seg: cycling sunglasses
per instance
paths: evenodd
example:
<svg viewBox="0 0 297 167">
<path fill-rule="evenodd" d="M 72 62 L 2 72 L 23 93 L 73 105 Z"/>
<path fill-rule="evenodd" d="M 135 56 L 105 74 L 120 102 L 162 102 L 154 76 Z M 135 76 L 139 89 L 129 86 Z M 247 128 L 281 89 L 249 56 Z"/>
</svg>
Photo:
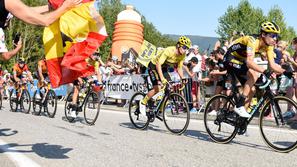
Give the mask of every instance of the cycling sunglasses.
<svg viewBox="0 0 297 167">
<path fill-rule="evenodd" d="M 186 46 L 184 45 L 183 44 L 182 49 L 186 50 L 190 49 Z"/>
<path fill-rule="evenodd" d="M 279 38 L 279 35 L 274 33 L 269 33 L 266 35 L 276 40 Z"/>
</svg>

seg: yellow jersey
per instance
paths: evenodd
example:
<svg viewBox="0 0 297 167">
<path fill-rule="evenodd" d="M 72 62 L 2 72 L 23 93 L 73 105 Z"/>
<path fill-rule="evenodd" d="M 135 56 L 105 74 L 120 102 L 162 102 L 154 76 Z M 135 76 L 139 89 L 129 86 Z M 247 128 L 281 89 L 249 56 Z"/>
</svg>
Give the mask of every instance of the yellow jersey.
<svg viewBox="0 0 297 167">
<path fill-rule="evenodd" d="M 246 60 L 247 56 L 247 51 L 250 51 L 256 54 L 267 53 L 266 55 L 268 60 L 272 60 L 275 58 L 274 47 L 272 46 L 266 46 L 262 48 L 260 48 L 260 40 L 257 38 L 256 40 L 254 37 L 250 36 L 243 36 L 234 41 L 232 46 L 229 47 L 228 52 L 228 53 L 241 60 Z"/>
<path fill-rule="evenodd" d="M 183 66 L 183 63 L 186 56 L 185 54 L 181 55 L 177 55 L 176 52 L 176 48 L 175 46 L 171 46 L 166 48 L 162 51 L 158 53 L 155 57 L 152 58 L 151 62 L 156 65 L 158 61 L 161 65 L 166 64 L 170 66 L 177 65 L 177 66 L 180 70 Z"/>
<path fill-rule="evenodd" d="M 97 73 L 99 72 L 99 68 L 100 64 L 98 61 L 93 60 L 89 58 L 87 58 L 86 61 L 89 66 L 93 66 L 95 70 L 96 74 Z"/>
</svg>

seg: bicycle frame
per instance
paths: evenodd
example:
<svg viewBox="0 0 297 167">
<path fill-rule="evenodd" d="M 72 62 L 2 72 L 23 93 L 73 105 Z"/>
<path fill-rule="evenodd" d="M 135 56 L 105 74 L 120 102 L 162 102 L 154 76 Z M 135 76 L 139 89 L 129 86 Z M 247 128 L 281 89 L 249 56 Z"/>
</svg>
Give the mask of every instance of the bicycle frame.
<svg viewBox="0 0 297 167">
<path fill-rule="evenodd" d="M 250 113 L 251 115 L 251 117 L 247 119 L 247 125 L 252 121 L 256 114 L 256 113 L 260 112 L 259 110 L 264 104 L 265 106 L 265 101 L 269 100 L 270 102 L 271 100 L 271 105 L 274 106 L 274 100 L 273 102 L 274 95 L 270 89 L 270 88 L 269 84 L 265 89 L 265 93 L 264 94 L 261 98 L 257 104 L 252 110 Z M 233 93 L 229 96 L 228 96 L 233 102 L 237 102 L 238 100 L 237 94 L 239 93 L 238 89 L 236 85 L 236 78 L 234 74 L 231 74 L 232 78 L 232 91 Z M 272 109 L 274 114 L 275 116 L 276 114 L 274 108 Z M 283 117 L 281 117 L 281 121 L 284 122 Z M 278 124 L 278 120 L 276 119 L 277 124 Z"/>
</svg>

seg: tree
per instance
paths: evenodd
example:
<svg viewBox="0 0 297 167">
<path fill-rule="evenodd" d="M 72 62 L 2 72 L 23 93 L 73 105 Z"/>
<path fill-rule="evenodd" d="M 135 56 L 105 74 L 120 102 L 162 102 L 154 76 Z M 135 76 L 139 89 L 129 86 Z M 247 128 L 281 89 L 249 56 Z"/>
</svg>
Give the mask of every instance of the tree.
<svg viewBox="0 0 297 167">
<path fill-rule="evenodd" d="M 252 7 L 248 0 L 243 0 L 235 7 L 229 6 L 225 14 L 219 18 L 219 25 L 217 31 L 221 38 L 225 39 L 229 39 L 231 36 L 233 31 L 242 31 L 246 34 L 250 34 L 250 35 L 259 33 L 259 27 L 263 21 L 272 21 L 279 25 L 281 30 L 281 35 L 282 39 L 287 40 L 291 40 L 296 34 L 292 27 L 288 27 L 285 21 L 283 13 L 281 9 L 277 6 L 275 6 L 269 11 L 267 16 L 263 15 L 263 11 L 261 9 Z"/>
<path fill-rule="evenodd" d="M 246 34 L 255 34 L 259 32 L 259 26 L 265 19 L 265 18 L 261 9 L 257 8 L 253 8 L 249 2 L 250 1 L 244 0 L 242 1 L 241 1 L 237 7 L 235 7 L 229 6 L 226 13 L 218 19 L 219 25 L 217 31 L 221 38 L 225 39 L 229 39 L 232 35 L 233 31 L 242 31 Z"/>
<path fill-rule="evenodd" d="M 23 47 L 19 53 L 13 58 L 10 61 L 6 62 L 1 62 L 7 70 L 11 71 L 11 69 L 13 65 L 19 57 L 24 57 L 28 65 L 30 70 L 32 71 L 36 70 L 37 66 L 37 61 L 43 57 L 44 55 L 43 45 L 42 40 L 42 36 L 43 28 L 41 27 L 29 25 L 15 18 L 11 21 L 11 23 L 10 27 L 6 30 L 5 31 L 6 41 L 8 49 L 14 49 L 13 42 L 12 42 L 16 34 L 20 34 L 23 40 Z M 43 0 L 25 0 L 24 3 L 30 6 L 34 6 L 43 5 L 47 2 Z"/>
</svg>

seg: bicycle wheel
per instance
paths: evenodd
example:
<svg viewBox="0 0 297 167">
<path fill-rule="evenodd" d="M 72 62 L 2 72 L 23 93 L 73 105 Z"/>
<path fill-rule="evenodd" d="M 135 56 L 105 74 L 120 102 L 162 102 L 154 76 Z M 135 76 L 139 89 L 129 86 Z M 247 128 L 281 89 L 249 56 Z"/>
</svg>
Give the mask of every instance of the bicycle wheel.
<svg viewBox="0 0 297 167">
<path fill-rule="evenodd" d="M 278 152 L 289 152 L 296 148 L 297 144 L 297 121 L 292 119 L 282 117 L 284 113 L 289 110 L 297 112 L 297 104 L 292 100 L 286 97 L 280 96 L 276 96 L 278 97 L 274 97 L 273 101 L 269 101 L 264 107 L 260 115 L 260 131 L 263 138 L 265 142 L 269 147 Z"/>
<path fill-rule="evenodd" d="M 236 136 L 238 129 L 236 125 L 237 116 L 233 110 L 235 106 L 234 102 L 231 100 L 225 95 L 214 95 L 209 101 L 206 106 L 204 114 L 204 123 L 206 130 L 210 137 L 214 142 L 221 143 L 227 143 L 231 141 Z"/>
<path fill-rule="evenodd" d="M 65 110 L 64 108 L 65 114 L 66 119 L 70 122 L 72 122 L 76 119 L 70 116 L 71 107 L 70 109 L 69 104 L 73 103 L 72 102 L 73 91 L 69 93 L 66 99 L 65 106 Z"/>
<path fill-rule="evenodd" d="M 175 134 L 182 134 L 186 131 L 189 124 L 190 119 L 190 115 L 189 108 L 187 102 L 184 97 L 177 93 L 170 93 L 169 95 L 164 102 L 162 108 L 163 116 L 163 120 L 167 129 L 171 132 Z"/>
<path fill-rule="evenodd" d="M 84 118 L 87 124 L 92 125 L 94 125 L 98 117 L 100 110 L 100 101 L 99 97 L 97 93 L 93 91 L 89 91 L 91 92 L 87 95 L 86 100 L 84 106 Z"/>
<path fill-rule="evenodd" d="M 145 97 L 145 94 L 141 92 L 136 92 L 132 97 L 129 104 L 129 117 L 132 124 L 138 129 L 142 129 L 142 130 L 147 128 L 149 124 L 149 120 L 147 116 L 143 114 L 140 113 L 139 106 L 139 101 Z"/>
<path fill-rule="evenodd" d="M 57 99 L 56 95 L 54 91 L 50 89 L 47 94 L 45 100 L 45 110 L 50 118 L 53 118 L 55 116 L 57 108 Z"/>
<path fill-rule="evenodd" d="M 21 111 L 24 113 L 28 114 L 30 112 L 31 102 L 31 98 L 29 93 L 27 89 L 24 89 L 21 96 L 21 101 L 20 99 L 21 105 L 20 104 L 21 108 Z"/>
<path fill-rule="evenodd" d="M 37 99 L 36 97 L 37 95 L 37 91 L 35 91 L 33 95 L 33 114 L 36 115 L 40 115 L 41 113 L 42 108 L 41 99 Z"/>
<path fill-rule="evenodd" d="M 12 112 L 16 112 L 18 107 L 18 101 L 17 97 L 16 90 L 14 90 L 14 89 L 10 91 L 9 99 L 10 107 Z"/>
</svg>

